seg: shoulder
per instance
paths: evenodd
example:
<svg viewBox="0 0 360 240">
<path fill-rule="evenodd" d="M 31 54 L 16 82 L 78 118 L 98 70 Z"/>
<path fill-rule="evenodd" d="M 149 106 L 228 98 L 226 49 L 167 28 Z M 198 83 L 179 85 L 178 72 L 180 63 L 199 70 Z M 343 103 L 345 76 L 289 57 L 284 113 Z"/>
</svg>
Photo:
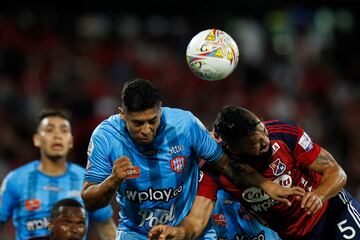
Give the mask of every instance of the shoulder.
<svg viewBox="0 0 360 240">
<path fill-rule="evenodd" d="M 111 116 L 107 119 L 100 123 L 94 130 L 91 137 L 91 142 L 95 141 L 102 144 L 102 145 L 111 142 L 111 141 L 114 136 L 118 136 L 122 134 L 121 132 L 124 131 L 124 126 L 123 122 L 118 114 Z"/>
<path fill-rule="evenodd" d="M 276 120 L 269 120 L 271 121 L 267 121 L 263 122 L 266 127 L 268 131 L 270 140 L 280 140 L 286 143 L 292 151 L 294 149 L 299 135 L 300 133 L 300 129 L 297 124 L 296 124 L 292 122 Z"/>
<path fill-rule="evenodd" d="M 79 175 L 83 175 L 85 171 L 85 168 L 75 163 L 68 163 L 69 172 L 75 173 L 75 174 Z"/>
<path fill-rule="evenodd" d="M 189 111 L 181 109 L 176 108 L 162 107 L 162 112 L 166 118 L 167 119 L 172 120 L 174 119 L 185 120 L 194 118 L 194 115 Z"/>
<path fill-rule="evenodd" d="M 38 171 L 35 171 L 39 161 L 32 161 L 13 170 L 8 173 L 5 178 L 2 184 L 3 185 L 7 185 L 10 183 L 11 185 L 19 183 L 19 184 L 23 184 L 26 180 L 31 172 L 35 172 L 36 173 Z"/>
<path fill-rule="evenodd" d="M 27 174 L 36 170 L 39 163 L 39 160 L 35 160 L 35 161 L 30 162 L 15 169 L 10 172 L 9 174 L 16 174 L 18 178 L 19 177 L 22 177 Z"/>
<path fill-rule="evenodd" d="M 183 109 L 171 108 L 163 107 L 162 109 L 163 119 L 166 125 L 166 126 L 170 127 L 169 126 L 173 127 L 177 129 L 186 130 L 193 125 L 199 121 L 190 111 L 182 110 Z"/>
<path fill-rule="evenodd" d="M 82 182 L 85 172 L 85 168 L 75 163 L 68 163 L 68 169 L 67 174 L 70 181 L 78 182 Z"/>
<path fill-rule="evenodd" d="M 270 134 L 287 134 L 298 135 L 298 131 L 299 129 L 297 125 L 295 123 L 291 122 L 276 120 L 270 120 L 272 121 L 267 121 L 263 122 L 265 126 L 269 133 Z"/>
</svg>

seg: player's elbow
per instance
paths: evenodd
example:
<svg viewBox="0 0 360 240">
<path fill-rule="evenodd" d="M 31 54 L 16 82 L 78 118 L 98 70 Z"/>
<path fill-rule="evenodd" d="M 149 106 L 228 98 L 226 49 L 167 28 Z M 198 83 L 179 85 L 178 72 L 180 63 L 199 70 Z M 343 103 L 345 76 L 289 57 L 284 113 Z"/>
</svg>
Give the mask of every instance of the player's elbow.
<svg viewBox="0 0 360 240">
<path fill-rule="evenodd" d="M 84 207 L 89 211 L 91 212 L 95 211 L 101 207 L 98 207 L 95 201 L 94 202 L 87 190 L 85 189 L 86 190 L 82 190 L 81 195 L 81 197 L 84 203 Z"/>
<path fill-rule="evenodd" d="M 204 230 L 205 229 L 208 222 L 205 218 L 203 219 L 198 219 L 194 221 L 193 222 L 193 232 L 194 234 L 190 237 L 193 237 L 189 239 L 194 239 L 202 234 Z"/>
<path fill-rule="evenodd" d="M 346 185 L 347 181 L 347 175 L 344 170 L 340 167 L 339 172 L 339 179 L 341 187 L 344 187 Z"/>
</svg>

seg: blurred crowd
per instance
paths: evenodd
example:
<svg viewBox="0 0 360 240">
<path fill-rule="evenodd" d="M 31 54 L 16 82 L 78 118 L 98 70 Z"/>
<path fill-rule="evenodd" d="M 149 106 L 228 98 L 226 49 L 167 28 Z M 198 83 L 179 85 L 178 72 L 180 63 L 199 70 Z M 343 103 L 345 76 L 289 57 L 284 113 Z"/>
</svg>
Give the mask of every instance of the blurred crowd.
<svg viewBox="0 0 360 240">
<path fill-rule="evenodd" d="M 70 159 L 84 166 L 86 162 L 86 149 L 91 132 L 98 123 L 110 115 L 115 114 L 120 103 L 120 93 L 124 82 L 135 77 L 149 79 L 159 86 L 165 98 L 164 105 L 190 110 L 209 126 L 222 106 L 226 104 L 236 104 L 248 108 L 264 119 L 280 119 L 298 122 L 319 144 L 332 153 L 348 174 L 347 189 L 360 199 L 360 80 L 360 56 L 356 46 L 359 42 L 359 19 L 350 7 L 320 7 L 312 8 L 291 6 L 271 9 L 255 14 L 246 13 L 238 14 L 229 10 L 214 17 L 208 15 L 150 14 L 94 12 L 65 15 L 54 12 L 44 12 L 25 10 L 0 14 L 0 182 L 8 171 L 38 157 L 38 150 L 32 146 L 33 125 L 37 113 L 44 107 L 56 107 L 69 109 L 73 115 L 73 130 L 75 138 L 75 146 Z M 222 81 L 208 82 L 196 78 L 186 64 L 185 55 L 187 44 L 197 32 L 210 28 L 219 28 L 230 34 L 239 45 L 240 57 L 238 66 L 231 76 Z"/>
</svg>

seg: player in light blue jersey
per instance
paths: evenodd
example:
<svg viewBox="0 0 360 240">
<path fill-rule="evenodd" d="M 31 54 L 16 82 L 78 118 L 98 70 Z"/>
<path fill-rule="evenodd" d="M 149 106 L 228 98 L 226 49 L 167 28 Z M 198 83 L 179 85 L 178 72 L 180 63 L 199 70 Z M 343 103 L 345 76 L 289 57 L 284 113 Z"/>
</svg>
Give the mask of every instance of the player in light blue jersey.
<svg viewBox="0 0 360 240">
<path fill-rule="evenodd" d="M 36 132 L 33 138 L 34 145 L 40 149 L 41 159 L 33 161 L 10 172 L 5 178 L 1 185 L 0 198 L 0 226 L 4 225 L 12 216 L 16 232 L 16 239 L 27 239 L 49 235 L 48 223 L 52 207 L 55 203 L 64 198 L 72 198 L 82 202 L 80 194 L 82 187 L 82 183 L 85 169 L 75 164 L 66 162 L 68 153 L 73 146 L 73 138 L 69 118 L 65 112 L 53 110 L 46 110 L 40 113 L 36 127 Z M 116 230 L 112 217 L 113 212 L 111 206 L 107 206 L 97 211 L 87 215 L 94 220 L 99 233 L 103 239 L 114 239 Z"/>
<path fill-rule="evenodd" d="M 227 157 L 220 146 L 212 139 L 207 130 L 199 120 L 190 112 L 178 109 L 163 107 L 158 89 L 148 80 L 137 79 L 126 83 L 122 92 L 122 105 L 119 109 L 120 114 L 114 115 L 101 123 L 94 131 L 90 140 L 88 151 L 88 162 L 82 194 L 86 207 L 91 210 L 95 210 L 109 203 L 115 194 L 120 205 L 120 218 L 117 239 L 146 239 L 148 231 L 157 224 L 176 225 L 188 214 L 196 195 L 198 184 L 198 157 L 202 158 L 209 162 L 221 172 L 235 181 L 261 188 L 280 201 L 286 190 L 262 177 L 254 170 L 246 165 L 242 165 L 243 169 L 238 175 L 234 174 L 229 166 Z M 203 238 L 214 239 L 214 236 L 207 235 Z"/>
<path fill-rule="evenodd" d="M 217 240 L 281 240 L 277 234 L 277 233 L 266 227 L 262 225 L 251 215 L 244 208 L 236 199 L 229 194 L 223 190 L 219 190 L 217 194 L 217 198 L 214 210 L 212 214 L 212 219 L 214 223 L 214 227 L 216 231 L 217 236 Z"/>
</svg>

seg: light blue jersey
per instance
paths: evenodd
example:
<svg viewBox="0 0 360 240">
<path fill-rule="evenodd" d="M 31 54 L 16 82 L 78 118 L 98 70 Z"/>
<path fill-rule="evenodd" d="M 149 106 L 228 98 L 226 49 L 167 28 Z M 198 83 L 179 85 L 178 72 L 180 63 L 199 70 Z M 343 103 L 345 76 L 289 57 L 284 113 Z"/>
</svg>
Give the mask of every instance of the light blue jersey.
<svg viewBox="0 0 360 240">
<path fill-rule="evenodd" d="M 117 192 L 117 200 L 120 205 L 120 220 L 118 229 L 125 240 L 127 231 L 130 237 L 138 234 L 136 239 L 145 239 L 148 232 L 152 227 L 159 224 L 176 225 L 187 215 L 190 210 L 198 189 L 198 158 L 200 157 L 210 162 L 218 160 L 223 154 L 221 147 L 212 139 L 207 130 L 199 120 L 188 111 L 163 107 L 161 121 L 152 145 L 138 145 L 133 141 L 125 127 L 124 122 L 119 115 L 114 115 L 101 123 L 94 131 L 89 144 L 88 156 L 89 160 L 85 176 L 86 182 L 101 183 L 112 173 L 113 162 L 122 156 L 128 156 L 134 166 L 138 167 L 140 173 L 133 178 L 125 180 L 120 186 Z"/>
<path fill-rule="evenodd" d="M 2 183 L 0 194 L 0 221 L 5 223 L 11 217 L 13 217 L 13 221 L 16 231 L 16 239 L 24 240 L 33 237 L 49 235 L 48 225 L 52 207 L 57 201 L 66 198 L 74 198 L 83 204 L 80 194 L 82 187 L 83 178 L 85 169 L 75 164 L 68 163 L 66 173 L 61 176 L 48 176 L 38 170 L 40 161 L 33 161 L 12 171 L 7 175 Z M 112 217 L 113 211 L 110 205 L 93 213 L 88 212 L 87 216 L 92 218 L 97 222 L 102 222 Z"/>
<path fill-rule="evenodd" d="M 214 211 L 213 212 L 212 217 L 218 240 L 278 240 L 280 239 L 277 233 L 266 227 L 262 225 L 243 208 L 239 202 L 229 194 L 222 190 L 218 190 L 217 199 Z"/>
</svg>

